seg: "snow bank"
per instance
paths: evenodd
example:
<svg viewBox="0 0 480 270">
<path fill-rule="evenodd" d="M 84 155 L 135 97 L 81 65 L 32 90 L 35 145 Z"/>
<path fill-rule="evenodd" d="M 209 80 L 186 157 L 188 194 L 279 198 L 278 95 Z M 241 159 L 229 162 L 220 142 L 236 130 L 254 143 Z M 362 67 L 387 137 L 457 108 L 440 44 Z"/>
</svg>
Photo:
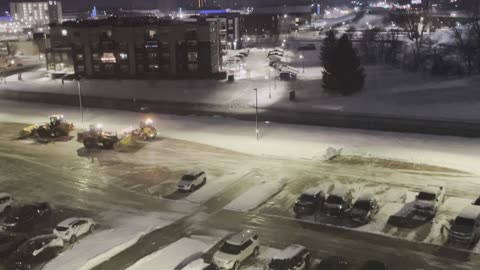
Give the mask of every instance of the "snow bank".
<svg viewBox="0 0 480 270">
<path fill-rule="evenodd" d="M 275 255 L 282 251 L 281 250 L 269 247 L 265 247 L 264 246 L 260 247 L 260 253 L 256 259 L 255 263 L 252 265 L 245 268 L 245 270 L 264 270 L 266 265 L 267 265 Z"/>
<path fill-rule="evenodd" d="M 287 183 L 286 177 L 281 179 L 272 181 L 264 181 L 259 184 L 254 186 L 235 199 L 226 206 L 225 209 L 237 211 L 248 211 L 254 209 L 263 203 L 268 199 L 282 190 Z"/>
<path fill-rule="evenodd" d="M 200 237 L 196 238 L 192 237 L 193 238 L 183 238 L 152 254 L 138 261 L 132 266 L 126 269 L 129 270 L 147 270 L 170 269 L 174 269 L 188 257 L 199 252 L 205 252 L 212 248 L 220 239 L 209 237 Z"/>
<path fill-rule="evenodd" d="M 86 270 L 91 269 L 133 245 L 144 235 L 151 231 L 170 224 L 174 221 L 161 219 L 162 214 L 154 213 L 140 216 L 131 216 L 125 217 L 120 220 L 116 221 L 116 225 L 111 229 L 97 232 L 82 239 L 71 248 L 64 252 L 44 266 L 43 270 Z"/>
<path fill-rule="evenodd" d="M 247 172 L 241 172 L 239 173 L 233 173 L 214 179 L 208 177 L 207 184 L 203 186 L 187 197 L 185 200 L 196 203 L 203 203 L 207 201 L 221 192 L 231 185 L 243 175 Z"/>
</svg>

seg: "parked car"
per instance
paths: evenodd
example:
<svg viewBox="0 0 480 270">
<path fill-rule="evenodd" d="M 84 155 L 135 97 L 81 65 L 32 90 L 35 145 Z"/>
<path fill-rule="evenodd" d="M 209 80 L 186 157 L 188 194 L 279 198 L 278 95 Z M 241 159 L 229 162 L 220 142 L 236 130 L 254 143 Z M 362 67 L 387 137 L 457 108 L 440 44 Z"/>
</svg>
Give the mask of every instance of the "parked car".
<svg viewBox="0 0 480 270">
<path fill-rule="evenodd" d="M 324 210 L 327 215 L 332 216 L 340 216 L 344 214 L 346 210 L 350 209 L 352 205 L 353 196 L 351 191 L 345 187 L 335 187 L 332 192 L 328 196 L 324 205 Z"/>
<path fill-rule="evenodd" d="M 193 192 L 194 191 L 199 187 L 205 184 L 207 180 L 207 177 L 205 172 L 201 171 L 194 171 L 184 175 L 180 181 L 177 186 L 178 191 L 189 191 Z"/>
<path fill-rule="evenodd" d="M 224 242 L 220 249 L 213 255 L 213 262 L 218 268 L 225 269 L 229 269 L 238 270 L 242 262 L 246 259 L 251 256 L 258 256 L 259 252 L 260 244 L 258 235 L 254 231 L 250 230 L 246 230 L 234 235 Z"/>
<path fill-rule="evenodd" d="M 380 207 L 378 198 L 372 194 L 368 193 L 360 196 L 353 205 L 351 210 L 349 214 L 352 220 L 353 221 L 358 223 L 365 224 L 369 222 L 378 212 Z"/>
<path fill-rule="evenodd" d="M 480 206 L 480 197 L 479 197 L 471 204 L 478 206 Z"/>
<path fill-rule="evenodd" d="M 443 186 L 428 185 L 421 190 L 415 199 L 414 206 L 414 213 L 423 216 L 431 217 L 435 216 L 438 208 L 444 202 L 445 194 L 445 190 Z"/>
<path fill-rule="evenodd" d="M 11 253 L 15 250 L 17 249 L 17 247 L 27 240 L 27 235 L 22 233 L 18 233 L 6 231 L 1 231 L 0 234 L 0 257 L 4 256 L 2 255 L 7 255 Z"/>
<path fill-rule="evenodd" d="M 374 260 L 368 260 L 368 261 L 364 263 L 360 269 L 361 270 L 388 270 L 387 266 L 382 262 Z"/>
<path fill-rule="evenodd" d="M 316 50 L 316 48 L 314 44 L 305 44 L 307 45 L 299 46 L 298 49 L 299 51 L 314 50 Z"/>
<path fill-rule="evenodd" d="M 296 73 L 289 71 L 281 71 L 279 74 L 280 81 L 281 80 L 287 81 L 296 80 L 297 76 Z"/>
<path fill-rule="evenodd" d="M 88 218 L 69 218 L 59 223 L 53 231 L 54 234 L 60 237 L 64 242 L 74 243 L 80 237 L 93 232 L 96 225 L 92 219 Z"/>
<path fill-rule="evenodd" d="M 31 269 L 54 258 L 62 251 L 63 247 L 63 240 L 59 237 L 55 235 L 52 234 L 48 235 L 44 235 L 38 236 L 27 241 L 20 246 L 15 252 L 11 254 L 8 259 L 9 269 L 21 270 L 26 269 Z"/>
<path fill-rule="evenodd" d="M 306 214 L 309 215 L 314 214 L 318 210 L 320 210 L 323 205 L 325 201 L 325 194 L 323 191 L 316 188 L 310 188 L 302 193 L 296 201 L 294 205 L 294 212 L 298 215 Z"/>
<path fill-rule="evenodd" d="M 6 193 L 0 193 L 0 213 L 2 213 L 6 214 L 11 211 L 12 208 L 13 198 L 10 194 Z"/>
<path fill-rule="evenodd" d="M 283 250 L 278 254 L 274 255 L 274 256 L 268 265 L 268 270 L 286 270 L 284 269 L 293 270 L 304 270 L 309 269 L 310 263 L 310 252 L 304 247 L 300 245 L 291 245 Z"/>
<path fill-rule="evenodd" d="M 246 57 L 250 54 L 246 51 L 242 50 L 243 51 L 239 51 L 238 54 L 243 55 L 245 57 Z"/>
<path fill-rule="evenodd" d="M 321 262 L 317 265 L 316 270 L 349 270 L 351 269 L 350 264 L 346 258 L 337 256 L 334 256 L 321 260 Z"/>
<path fill-rule="evenodd" d="M 455 220 L 450 221 L 451 226 L 449 230 L 448 238 L 448 242 L 451 244 L 474 245 L 480 238 L 480 206 L 473 205 L 469 205 L 463 209 L 461 213 L 457 216 Z"/>
<path fill-rule="evenodd" d="M 10 211 L 5 220 L 3 226 L 6 230 L 13 231 L 26 231 L 30 229 L 41 221 L 49 217 L 51 213 L 51 208 L 48 203 L 31 203 L 14 208 Z"/>
</svg>

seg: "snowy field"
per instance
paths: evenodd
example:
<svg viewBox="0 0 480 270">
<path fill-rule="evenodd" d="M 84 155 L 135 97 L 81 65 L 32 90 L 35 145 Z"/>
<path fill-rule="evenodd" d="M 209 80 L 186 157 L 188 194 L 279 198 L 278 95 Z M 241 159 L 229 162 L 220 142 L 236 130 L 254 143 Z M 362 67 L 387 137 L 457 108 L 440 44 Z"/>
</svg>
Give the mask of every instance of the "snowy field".
<svg viewBox="0 0 480 270">
<path fill-rule="evenodd" d="M 113 223 L 111 228 L 96 232 L 81 239 L 71 248 L 66 250 L 43 267 L 44 270 L 86 270 L 91 269 L 133 245 L 139 240 L 139 238 L 152 231 L 168 225 L 181 217 L 181 216 L 169 213 L 148 213 L 136 216 L 122 214 L 116 217 L 109 213 L 105 213 L 103 217 L 113 217 L 108 221 Z"/>
<path fill-rule="evenodd" d="M 255 140 L 255 123 L 251 122 L 215 117 L 201 117 L 191 116 L 185 117 L 168 115 L 150 114 L 159 130 L 161 136 L 196 142 L 250 154 L 270 156 L 291 159 L 322 159 L 328 147 L 343 148 L 343 154 L 392 159 L 443 166 L 476 173 L 480 172 L 478 165 L 478 154 L 480 150 L 480 140 L 442 136 L 436 136 L 367 131 L 291 125 L 271 123 L 260 125 L 260 141 Z M 106 129 L 118 131 L 135 124 L 147 116 L 143 114 L 110 110 L 88 109 L 85 113 L 85 120 L 82 125 L 77 108 L 62 106 L 0 101 L 0 121 L 9 122 L 37 123 L 44 122 L 48 115 L 62 113 L 70 121 L 74 122 L 78 128 L 86 127 L 90 124 L 103 123 Z"/>
</svg>

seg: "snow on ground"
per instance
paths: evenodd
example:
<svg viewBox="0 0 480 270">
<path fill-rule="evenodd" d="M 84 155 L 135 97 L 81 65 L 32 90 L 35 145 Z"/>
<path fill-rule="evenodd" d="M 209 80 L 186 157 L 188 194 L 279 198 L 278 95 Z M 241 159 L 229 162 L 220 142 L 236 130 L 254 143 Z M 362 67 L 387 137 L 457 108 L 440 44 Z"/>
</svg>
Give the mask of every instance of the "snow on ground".
<svg viewBox="0 0 480 270">
<path fill-rule="evenodd" d="M 185 200 L 196 203 L 203 203 L 207 201 L 215 196 L 224 190 L 231 185 L 243 175 L 248 172 L 244 171 L 239 173 L 237 172 L 228 174 L 218 178 L 214 179 L 208 178 L 207 184 L 203 186 L 187 197 Z"/>
<path fill-rule="evenodd" d="M 260 249 L 260 253 L 253 264 L 254 265 L 249 265 L 244 269 L 247 270 L 264 270 L 265 268 L 274 256 L 274 255 L 279 253 L 281 250 L 269 247 L 262 246 Z"/>
<path fill-rule="evenodd" d="M 238 211 L 248 211 L 254 209 L 279 192 L 280 192 L 287 183 L 287 179 L 285 178 L 275 180 L 271 180 L 269 181 L 265 180 L 252 187 L 241 195 L 229 203 L 225 208 L 226 209 Z"/>
<path fill-rule="evenodd" d="M 134 216 L 124 216 L 113 222 L 115 223 L 111 229 L 107 229 L 102 231 L 98 231 L 81 239 L 70 248 L 62 253 L 43 267 L 43 270 L 86 270 L 91 269 L 126 249 L 134 244 L 144 235 L 151 231 L 168 225 L 180 217 L 167 213 L 148 213 L 144 215 Z"/>
<path fill-rule="evenodd" d="M 443 166 L 476 173 L 480 173 L 480 169 L 478 165 L 478 154 L 480 150 L 480 139 L 473 139 L 452 137 L 355 130 L 308 126 L 290 125 L 273 123 L 267 124 L 260 123 L 260 139 L 256 140 L 254 123 L 226 118 L 213 117 L 180 116 L 151 114 L 161 136 L 196 142 L 250 154 L 270 156 L 292 159 L 322 159 L 328 147 L 343 148 L 343 154 L 392 159 Z M 138 113 L 96 109 L 85 109 L 85 120 L 82 125 L 77 108 L 55 105 L 6 101 L 0 101 L 0 121 L 9 122 L 34 123 L 47 121 L 47 115 L 60 113 L 64 114 L 67 120 L 75 123 L 76 127 L 86 127 L 90 124 L 103 123 L 106 130 L 121 130 L 143 119 L 148 115 Z"/>
<path fill-rule="evenodd" d="M 170 269 L 174 269 L 187 258 L 193 255 L 206 252 L 214 246 L 220 239 L 209 237 L 197 237 L 193 236 L 189 238 L 183 238 L 148 256 L 143 258 L 127 269 L 128 270 L 147 270 Z"/>
</svg>

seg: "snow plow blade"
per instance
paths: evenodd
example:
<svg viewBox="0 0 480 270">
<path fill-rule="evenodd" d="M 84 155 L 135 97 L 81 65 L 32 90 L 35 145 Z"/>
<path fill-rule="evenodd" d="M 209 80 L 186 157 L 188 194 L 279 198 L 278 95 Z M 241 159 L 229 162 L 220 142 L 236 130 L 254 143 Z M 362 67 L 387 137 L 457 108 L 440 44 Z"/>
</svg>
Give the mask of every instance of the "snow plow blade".
<svg viewBox="0 0 480 270">
<path fill-rule="evenodd" d="M 25 128 L 21 130 L 19 134 L 20 138 L 23 138 L 33 135 L 34 131 L 38 128 L 38 125 L 30 125 L 32 126 L 25 127 Z"/>
<path fill-rule="evenodd" d="M 119 151 L 128 151 L 128 149 L 132 146 L 136 144 L 136 138 L 131 134 L 129 134 L 116 143 L 114 145 L 114 150 Z"/>
</svg>

